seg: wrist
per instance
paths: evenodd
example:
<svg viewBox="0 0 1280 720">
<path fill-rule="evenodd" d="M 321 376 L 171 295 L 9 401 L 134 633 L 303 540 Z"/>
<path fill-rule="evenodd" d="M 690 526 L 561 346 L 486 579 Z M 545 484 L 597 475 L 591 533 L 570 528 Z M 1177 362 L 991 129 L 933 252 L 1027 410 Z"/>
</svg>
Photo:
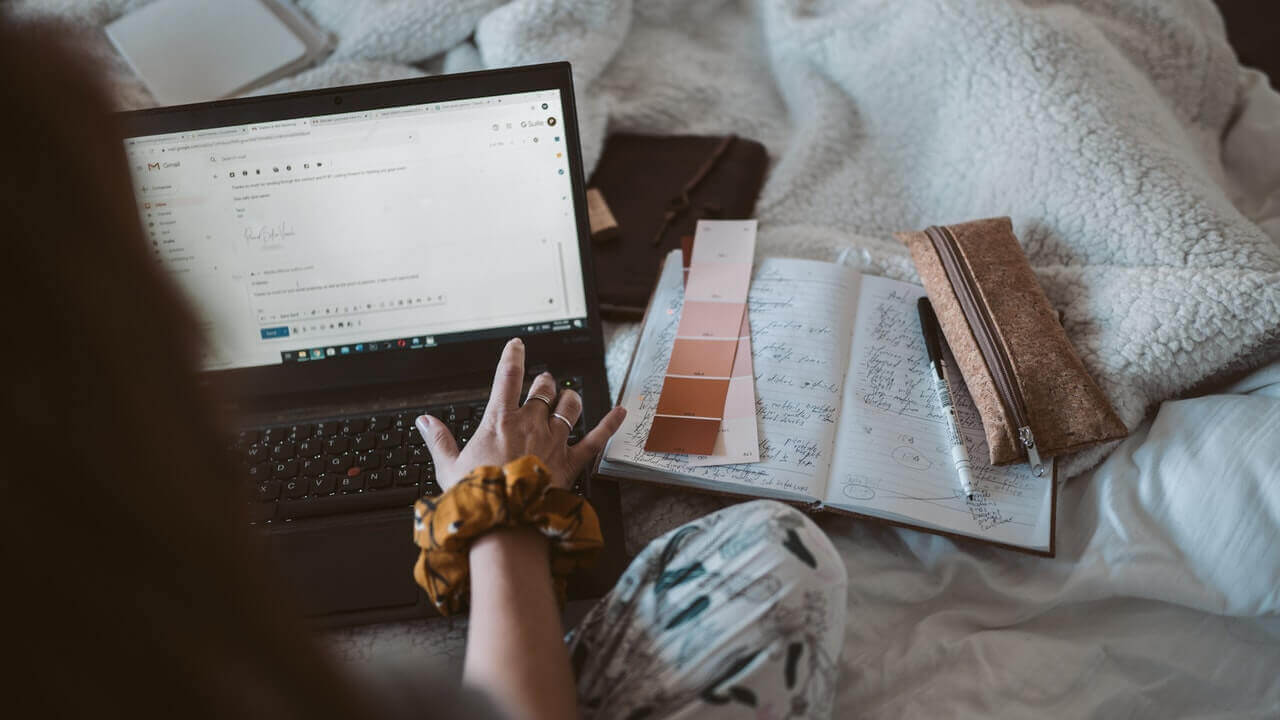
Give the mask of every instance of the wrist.
<svg viewBox="0 0 1280 720">
<path fill-rule="evenodd" d="M 473 564 L 493 560 L 516 560 L 522 562 L 549 563 L 549 551 L 547 539 L 534 528 L 527 526 L 497 527 L 482 535 L 473 542 L 469 550 L 470 560 Z"/>
</svg>

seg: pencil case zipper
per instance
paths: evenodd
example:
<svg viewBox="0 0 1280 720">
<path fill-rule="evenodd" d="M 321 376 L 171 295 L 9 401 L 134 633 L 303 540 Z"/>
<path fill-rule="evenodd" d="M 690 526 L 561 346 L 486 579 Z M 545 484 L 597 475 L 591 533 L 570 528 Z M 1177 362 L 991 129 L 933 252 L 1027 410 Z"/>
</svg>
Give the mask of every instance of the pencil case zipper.
<svg viewBox="0 0 1280 720">
<path fill-rule="evenodd" d="M 1011 360 L 996 336 L 996 326 L 988 308 L 977 291 L 976 280 L 961 257 L 958 242 L 948 228 L 932 226 L 924 230 L 934 247 L 993 380 L 993 384 L 1007 413 L 1012 417 L 1016 426 L 1018 440 L 1025 450 L 1033 472 L 1039 477 L 1045 473 L 1030 423 L 1025 401 L 1015 379 Z"/>
</svg>

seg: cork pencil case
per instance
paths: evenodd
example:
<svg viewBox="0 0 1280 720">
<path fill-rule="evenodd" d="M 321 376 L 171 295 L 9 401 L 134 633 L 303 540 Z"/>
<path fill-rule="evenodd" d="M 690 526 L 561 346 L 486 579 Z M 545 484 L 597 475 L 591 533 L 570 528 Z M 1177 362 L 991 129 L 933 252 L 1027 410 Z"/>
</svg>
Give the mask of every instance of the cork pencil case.
<svg viewBox="0 0 1280 720">
<path fill-rule="evenodd" d="M 1044 459 L 1124 437 L 1128 431 L 1075 352 L 1015 236 L 1008 216 L 897 234 L 898 239 L 908 247 L 953 354 L 980 415 L 993 466 L 1025 461 L 1042 474 Z"/>
</svg>

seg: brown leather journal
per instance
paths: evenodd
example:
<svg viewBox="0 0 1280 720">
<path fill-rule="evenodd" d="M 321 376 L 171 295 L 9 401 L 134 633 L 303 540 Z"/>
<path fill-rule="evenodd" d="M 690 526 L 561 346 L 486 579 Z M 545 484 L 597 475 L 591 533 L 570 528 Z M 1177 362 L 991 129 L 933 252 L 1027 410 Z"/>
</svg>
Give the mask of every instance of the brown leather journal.
<svg viewBox="0 0 1280 720">
<path fill-rule="evenodd" d="M 1008 216 L 897 234 L 898 239 L 908 246 L 945 336 L 981 416 L 993 466 L 1026 460 L 1037 466 L 1043 459 L 1125 437 L 1128 431 L 1075 352 L 1017 240 Z"/>
<path fill-rule="evenodd" d="M 640 319 L 653 289 L 663 257 L 672 249 L 679 248 L 681 235 L 693 235 L 698 219 L 750 219 L 767 169 L 768 157 L 762 144 L 735 136 L 661 136 L 622 133 L 611 135 L 587 187 L 599 190 L 618 227 L 609 237 L 594 239 L 592 247 L 597 293 L 604 316 L 617 319 Z"/>
</svg>

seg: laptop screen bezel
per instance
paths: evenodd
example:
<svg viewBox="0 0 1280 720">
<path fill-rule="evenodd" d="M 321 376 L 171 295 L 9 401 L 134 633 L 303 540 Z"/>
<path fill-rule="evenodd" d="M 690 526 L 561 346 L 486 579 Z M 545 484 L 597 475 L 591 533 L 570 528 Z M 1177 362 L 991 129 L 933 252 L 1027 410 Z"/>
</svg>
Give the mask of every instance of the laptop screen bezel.
<svg viewBox="0 0 1280 720">
<path fill-rule="evenodd" d="M 317 116 L 545 90 L 559 90 L 563 109 L 563 130 L 569 162 L 579 252 L 588 316 L 585 328 L 522 336 L 531 361 L 552 366 L 592 354 L 602 363 L 603 344 L 590 251 L 590 239 L 578 121 L 569 63 L 554 63 L 195 104 L 117 113 L 125 138 Z M 206 371 L 201 375 L 222 391 L 243 398 L 348 389 L 373 384 L 418 383 L 473 374 L 480 368 L 491 371 L 507 338 L 493 337 L 420 349 L 334 357 L 319 361 Z"/>
</svg>

